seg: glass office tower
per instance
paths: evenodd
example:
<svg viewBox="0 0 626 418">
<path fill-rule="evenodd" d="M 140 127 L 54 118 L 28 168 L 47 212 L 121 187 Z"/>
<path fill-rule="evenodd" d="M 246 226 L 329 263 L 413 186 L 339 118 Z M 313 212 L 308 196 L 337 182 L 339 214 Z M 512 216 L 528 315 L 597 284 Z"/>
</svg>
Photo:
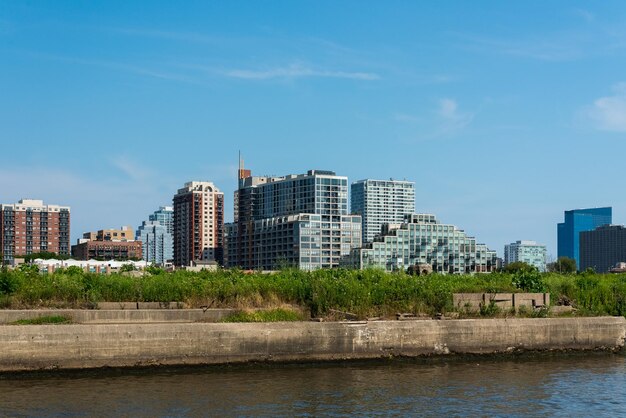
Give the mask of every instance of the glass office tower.
<svg viewBox="0 0 626 418">
<path fill-rule="evenodd" d="M 568 257 L 576 260 L 577 269 L 580 269 L 580 233 L 584 231 L 590 231 L 600 226 L 612 224 L 612 207 L 601 207 L 599 208 L 579 209 L 564 211 L 564 222 L 558 224 L 557 229 L 558 248 L 557 249 L 558 257 Z"/>
</svg>

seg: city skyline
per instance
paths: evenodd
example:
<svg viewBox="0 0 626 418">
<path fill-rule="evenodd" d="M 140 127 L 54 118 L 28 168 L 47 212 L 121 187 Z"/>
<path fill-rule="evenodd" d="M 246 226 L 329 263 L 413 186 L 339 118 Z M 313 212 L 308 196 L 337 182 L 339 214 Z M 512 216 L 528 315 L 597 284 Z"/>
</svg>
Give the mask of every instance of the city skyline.
<svg viewBox="0 0 626 418">
<path fill-rule="evenodd" d="M 485 3 L 485 8 L 457 2 L 439 5 L 402 4 L 392 7 L 360 2 L 272 3 L 261 6 L 243 2 L 215 5 L 192 4 L 186 8 L 155 2 L 150 6 L 117 2 L 97 4 L 31 2 L 3 4 L 0 10 L 0 49 L 5 63 L 0 69 L 0 121 L 3 127 L 0 158 L 0 202 L 15 202 L 27 197 L 72 207 L 72 243 L 85 231 L 131 223 L 136 227 L 153 209 L 169 204 L 179 185 L 192 180 L 212 181 L 225 193 L 225 221 L 232 221 L 239 148 L 254 173 L 277 175 L 327 169 L 348 177 L 350 184 L 361 179 L 405 179 L 416 182 L 416 212 L 434 214 L 444 222 L 458 225 L 500 254 L 504 245 L 519 239 L 546 243 L 549 254 L 556 258 L 556 226 L 566 209 L 613 206 L 615 224 L 626 223 L 626 198 L 619 195 L 621 156 L 626 149 L 626 79 L 620 71 L 626 63 L 626 9 L 621 2 L 516 4 Z"/>
</svg>

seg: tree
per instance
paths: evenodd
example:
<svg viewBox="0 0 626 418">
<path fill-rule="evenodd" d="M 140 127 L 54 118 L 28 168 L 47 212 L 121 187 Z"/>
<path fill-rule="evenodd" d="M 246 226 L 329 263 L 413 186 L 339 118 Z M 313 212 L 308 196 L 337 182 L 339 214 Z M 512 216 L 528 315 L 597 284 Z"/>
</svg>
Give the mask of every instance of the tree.
<svg viewBox="0 0 626 418">
<path fill-rule="evenodd" d="M 135 264 L 129 263 L 128 264 L 124 264 L 121 266 L 119 271 L 122 272 L 126 272 L 135 271 L 136 269 L 134 265 Z"/>
<path fill-rule="evenodd" d="M 555 262 L 548 264 L 547 268 L 549 272 L 566 273 L 573 273 L 577 271 L 576 264 L 574 259 L 563 256 L 558 258 Z"/>
<path fill-rule="evenodd" d="M 509 273 L 513 273 L 521 271 L 528 271 L 533 270 L 536 268 L 525 262 L 521 261 L 514 261 L 516 262 L 509 263 L 504 269 L 505 272 Z"/>
</svg>

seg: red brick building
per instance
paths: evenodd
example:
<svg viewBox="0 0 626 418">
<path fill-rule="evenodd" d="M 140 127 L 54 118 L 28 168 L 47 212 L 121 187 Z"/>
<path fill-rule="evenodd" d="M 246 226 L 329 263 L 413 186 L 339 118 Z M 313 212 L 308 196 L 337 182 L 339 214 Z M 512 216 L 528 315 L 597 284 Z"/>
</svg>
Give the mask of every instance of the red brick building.
<svg viewBox="0 0 626 418">
<path fill-rule="evenodd" d="M 224 194 L 211 182 L 192 181 L 185 184 L 184 188 L 179 189 L 173 200 L 174 214 L 173 218 L 174 240 L 174 264 L 178 266 L 188 266 L 191 261 L 214 261 L 223 264 Z"/>
<path fill-rule="evenodd" d="M 66 206 L 46 205 L 41 200 L 23 199 L 15 204 L 0 204 L 0 248 L 1 260 L 5 263 L 11 264 L 16 257 L 43 252 L 49 252 L 62 255 L 70 256 L 70 208 Z"/>
<path fill-rule="evenodd" d="M 109 259 L 120 260 L 125 260 L 134 259 L 141 260 L 143 255 L 142 250 L 142 241 L 111 241 L 105 240 L 97 241 L 90 241 L 82 242 L 72 246 L 72 254 L 74 258 L 78 260 L 100 259 L 111 260 Z"/>
</svg>

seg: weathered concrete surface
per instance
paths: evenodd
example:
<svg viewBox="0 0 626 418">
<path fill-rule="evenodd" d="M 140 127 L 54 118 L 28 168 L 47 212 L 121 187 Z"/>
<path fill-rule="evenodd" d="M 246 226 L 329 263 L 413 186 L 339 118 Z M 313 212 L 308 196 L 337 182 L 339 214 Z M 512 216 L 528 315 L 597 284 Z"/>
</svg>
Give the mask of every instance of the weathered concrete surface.
<svg viewBox="0 0 626 418">
<path fill-rule="evenodd" d="M 43 310 L 0 310 L 0 324 L 9 324 L 19 320 L 36 318 L 48 316 L 64 316 L 70 318 L 73 322 L 83 324 L 113 323 L 164 322 L 217 322 L 238 310 L 234 309 L 133 309 L 97 310 L 51 309 Z"/>
<path fill-rule="evenodd" d="M 480 307 L 488 305 L 493 301 L 498 308 L 504 310 L 508 310 L 513 309 L 518 310 L 523 306 L 532 310 L 537 307 L 545 307 L 550 306 L 550 293 L 453 293 L 453 304 L 457 310 L 464 310 L 468 312 L 475 312 L 479 311 Z"/>
<path fill-rule="evenodd" d="M 523 350 L 568 350 L 613 349 L 623 347 L 626 330 L 626 320 L 622 317 L 599 317 L 595 318 L 505 319 L 490 319 L 357 322 L 324 323 L 310 322 L 243 324 L 212 323 L 148 324 L 58 325 L 0 326 L 0 371 L 66 368 L 89 368 L 111 366 L 130 366 L 172 364 L 210 364 L 255 361 L 298 361 L 375 358 L 393 356 L 415 356 L 457 353 L 493 353 Z"/>
</svg>

